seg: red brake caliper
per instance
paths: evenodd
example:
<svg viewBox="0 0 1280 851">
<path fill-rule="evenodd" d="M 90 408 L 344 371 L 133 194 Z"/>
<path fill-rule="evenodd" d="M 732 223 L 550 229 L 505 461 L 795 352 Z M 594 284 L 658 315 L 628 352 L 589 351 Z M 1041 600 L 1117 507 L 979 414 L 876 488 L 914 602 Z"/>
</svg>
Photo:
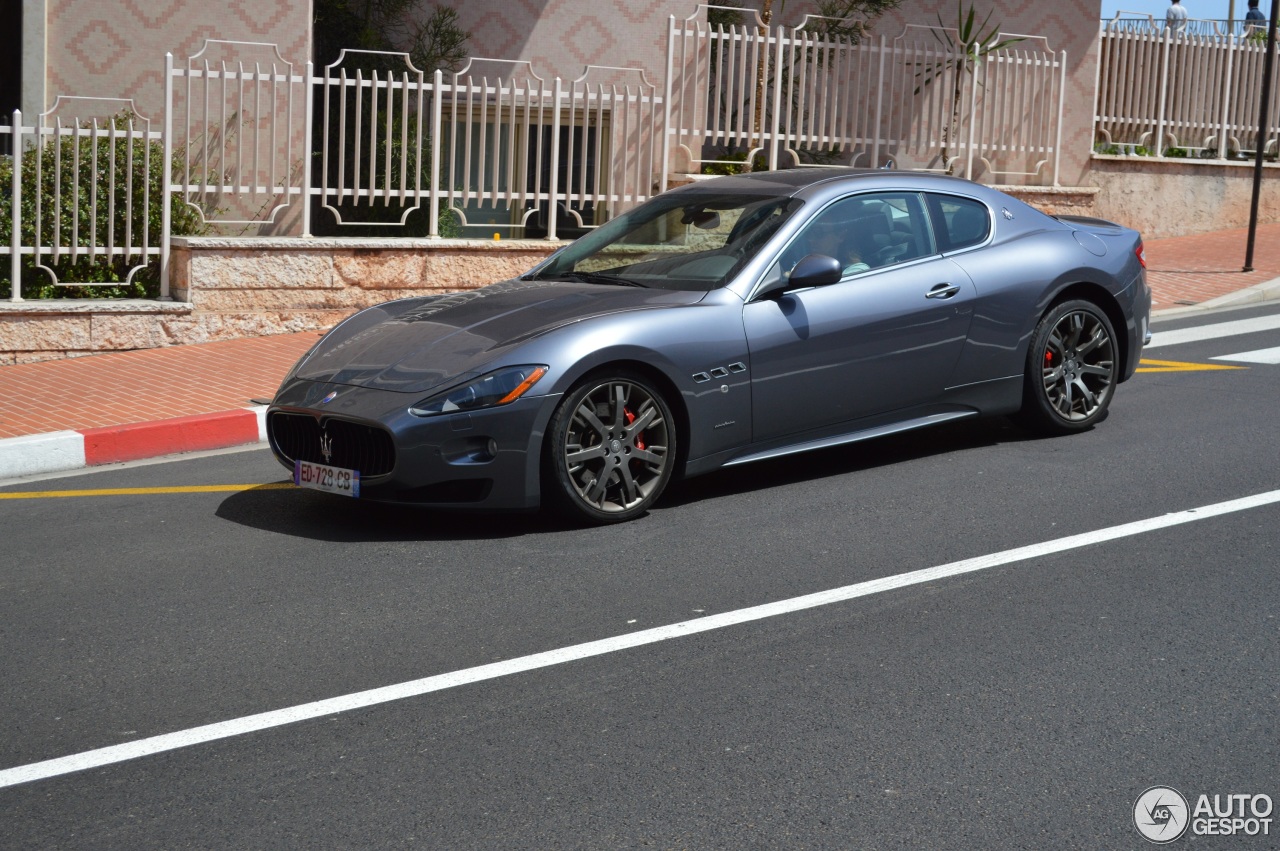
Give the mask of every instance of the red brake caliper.
<svg viewBox="0 0 1280 851">
<path fill-rule="evenodd" d="M 645 450 L 645 443 L 643 437 L 643 431 L 636 435 L 635 445 L 638 450 Z M 624 408 L 624 413 L 628 425 L 632 424 L 636 419 L 636 415 L 628 409 Z"/>
</svg>

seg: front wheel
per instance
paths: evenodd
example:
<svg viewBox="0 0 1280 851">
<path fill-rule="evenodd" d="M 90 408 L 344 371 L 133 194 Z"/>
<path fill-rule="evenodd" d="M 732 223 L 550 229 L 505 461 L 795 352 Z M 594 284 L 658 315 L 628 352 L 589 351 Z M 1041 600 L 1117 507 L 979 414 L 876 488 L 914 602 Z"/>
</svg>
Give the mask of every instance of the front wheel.
<svg viewBox="0 0 1280 851">
<path fill-rule="evenodd" d="M 1033 336 L 1028 354 L 1024 383 L 1023 406 L 1017 418 L 1026 426 L 1045 433 L 1062 434 L 1080 431 L 1090 427 L 1104 418 L 1117 381 L 1119 353 L 1115 333 L 1106 314 L 1093 303 L 1085 300 L 1071 300 L 1058 305 L 1042 318 Z"/>
<path fill-rule="evenodd" d="M 672 412 L 659 391 L 638 375 L 621 372 L 611 376 L 590 378 L 573 387 L 556 411 L 550 424 L 545 459 L 547 497 L 570 515 L 599 525 L 631 520 L 650 509 L 670 480 L 676 456 L 676 429 Z"/>
</svg>

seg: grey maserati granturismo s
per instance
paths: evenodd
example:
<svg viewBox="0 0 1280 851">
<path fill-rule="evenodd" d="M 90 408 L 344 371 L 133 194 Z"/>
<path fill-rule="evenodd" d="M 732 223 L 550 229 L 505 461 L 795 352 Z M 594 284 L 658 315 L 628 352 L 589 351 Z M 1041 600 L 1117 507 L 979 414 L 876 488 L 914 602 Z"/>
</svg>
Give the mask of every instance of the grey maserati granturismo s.
<svg viewBox="0 0 1280 851">
<path fill-rule="evenodd" d="M 548 503 L 586 522 L 609 523 L 635 518 L 654 505 L 671 479 L 976 416 L 1013 415 L 1028 428 L 1063 435 L 1090 428 L 1104 418 L 1116 387 L 1134 374 L 1148 331 L 1150 299 L 1140 234 L 1107 221 L 1045 214 L 991 188 L 943 176 L 876 170 L 794 169 L 700 181 L 659 195 L 571 243 L 519 278 L 467 292 L 394 301 L 358 312 L 330 331 L 288 374 L 266 415 L 271 449 L 300 485 L 347 496 L 448 508 L 531 509 Z"/>
</svg>

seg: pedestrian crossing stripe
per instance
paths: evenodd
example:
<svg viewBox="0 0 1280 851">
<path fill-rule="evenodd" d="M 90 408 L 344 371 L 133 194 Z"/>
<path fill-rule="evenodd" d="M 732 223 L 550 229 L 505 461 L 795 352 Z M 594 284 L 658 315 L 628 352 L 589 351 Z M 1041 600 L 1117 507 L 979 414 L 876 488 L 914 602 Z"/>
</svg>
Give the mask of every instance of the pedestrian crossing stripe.
<svg viewBox="0 0 1280 851">
<path fill-rule="evenodd" d="M 1172 361 L 1141 359 L 1136 372 L 1141 373 L 1163 373 L 1231 370 L 1247 369 L 1247 367 Z"/>
<path fill-rule="evenodd" d="M 1257 350 L 1235 354 L 1215 357 L 1210 359 L 1217 361 L 1229 361 L 1275 365 L 1280 365 L 1280 347 Z"/>
</svg>

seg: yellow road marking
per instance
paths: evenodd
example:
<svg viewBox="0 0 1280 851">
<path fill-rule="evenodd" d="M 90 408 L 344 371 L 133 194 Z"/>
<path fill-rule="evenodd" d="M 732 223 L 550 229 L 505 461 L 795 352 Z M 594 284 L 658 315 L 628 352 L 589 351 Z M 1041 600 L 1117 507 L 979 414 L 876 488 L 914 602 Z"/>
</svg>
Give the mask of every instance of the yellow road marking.
<svg viewBox="0 0 1280 851">
<path fill-rule="evenodd" d="M 1248 369 L 1244 367 L 1222 365 L 1142 359 L 1136 372 L 1143 373 L 1159 373 L 1182 372 L 1209 371 Z"/>
<path fill-rule="evenodd" d="M 0 493 L 0 499 L 35 499 L 80 497 L 198 493 L 235 492 L 250 490 L 269 490 L 294 488 L 293 483 L 270 483 L 266 484 L 241 484 L 163 487 L 99 489 Z"/>
<path fill-rule="evenodd" d="M 0 493 L 0 499 L 36 499 L 136 495 L 152 495 L 198 493 L 237 492 L 254 489 L 263 490 L 288 489 L 295 487 L 292 483 L 271 483 L 255 485 L 251 484 L 105 489 Z M 1247 369 L 1247 367 L 1142 359 L 1136 373 L 1159 373 L 1232 370 Z"/>
</svg>

